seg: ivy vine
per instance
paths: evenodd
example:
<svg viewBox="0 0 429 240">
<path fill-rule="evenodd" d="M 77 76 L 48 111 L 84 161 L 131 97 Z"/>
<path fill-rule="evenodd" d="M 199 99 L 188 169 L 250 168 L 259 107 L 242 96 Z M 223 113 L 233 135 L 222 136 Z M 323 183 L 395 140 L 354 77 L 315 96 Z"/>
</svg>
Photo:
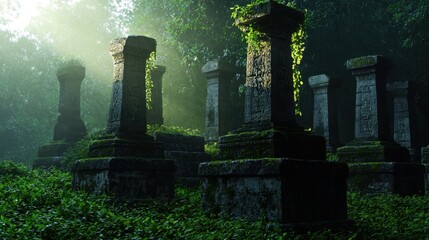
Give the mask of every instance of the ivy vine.
<svg viewBox="0 0 429 240">
<path fill-rule="evenodd" d="M 155 68 L 156 52 L 152 52 L 146 62 L 146 67 L 145 71 L 146 79 L 145 77 L 146 95 L 146 106 L 147 110 L 151 109 L 152 95 L 152 89 L 154 85 L 152 77 L 152 72 L 154 69 Z"/>
<path fill-rule="evenodd" d="M 260 32 L 251 24 L 247 26 L 239 25 L 251 16 L 255 14 L 255 10 L 259 4 L 269 2 L 266 0 L 253 0 L 252 2 L 244 6 L 236 5 L 230 9 L 232 10 L 231 17 L 236 21 L 232 24 L 242 30 L 242 40 L 248 44 L 248 51 L 260 51 L 264 46 L 265 41 L 262 40 L 266 38 L 266 34 Z M 300 88 L 303 84 L 302 76 L 299 69 L 303 56 L 307 37 L 306 26 L 306 21 L 300 25 L 297 31 L 292 34 L 291 43 L 291 56 L 293 60 L 292 65 L 294 95 L 295 111 L 295 115 L 302 116 L 299 104 L 300 96 Z M 289 7 L 297 9 L 295 1 L 287 2 L 280 0 L 274 0 L 281 4 L 285 4 Z M 303 13 L 307 14 L 306 9 Z"/>
</svg>

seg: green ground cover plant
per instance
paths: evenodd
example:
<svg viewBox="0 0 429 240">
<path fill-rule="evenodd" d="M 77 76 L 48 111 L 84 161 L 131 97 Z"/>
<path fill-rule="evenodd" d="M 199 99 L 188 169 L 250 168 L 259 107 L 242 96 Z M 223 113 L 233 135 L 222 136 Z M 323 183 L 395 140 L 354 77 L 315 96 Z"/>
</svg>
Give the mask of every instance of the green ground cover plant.
<svg viewBox="0 0 429 240">
<path fill-rule="evenodd" d="M 336 230 L 325 230 L 301 234 L 290 232 L 283 232 L 277 224 L 260 221 L 251 223 L 243 219 L 235 220 L 222 216 L 208 216 L 203 213 L 199 189 L 178 188 L 174 199 L 170 201 L 164 200 L 154 200 L 132 205 L 115 201 L 106 196 L 96 196 L 72 190 L 70 173 L 55 171 L 28 170 L 25 166 L 3 161 L 0 165 L 0 239 L 7 239 L 277 239 L 382 239 L 426 239 L 429 234 L 429 198 L 424 196 L 402 197 L 391 195 L 369 196 L 361 196 L 355 193 L 348 193 L 349 217 L 356 223 L 348 229 Z"/>
</svg>

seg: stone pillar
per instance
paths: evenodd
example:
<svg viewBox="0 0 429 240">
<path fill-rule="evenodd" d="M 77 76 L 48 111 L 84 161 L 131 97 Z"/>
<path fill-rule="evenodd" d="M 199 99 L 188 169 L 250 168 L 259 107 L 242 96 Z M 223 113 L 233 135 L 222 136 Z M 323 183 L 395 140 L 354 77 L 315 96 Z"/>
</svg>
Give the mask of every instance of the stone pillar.
<svg viewBox="0 0 429 240">
<path fill-rule="evenodd" d="M 151 107 L 147 112 L 147 123 L 153 125 L 163 125 L 164 121 L 163 118 L 162 85 L 162 80 L 163 76 L 166 71 L 166 66 L 156 65 L 154 69 L 152 71 L 151 75 L 153 83 L 153 86 L 151 90 Z"/>
<path fill-rule="evenodd" d="M 291 51 L 290 47 L 292 33 L 296 31 L 304 19 L 303 14 L 290 8 L 284 8 L 271 0 L 266 7 L 270 10 L 265 9 L 260 17 L 254 16 L 237 23 L 247 29 L 250 25 L 265 35 L 259 41 L 259 48 L 248 46 L 246 73 L 246 89 L 244 115 L 244 126 L 234 134 L 230 134 L 219 138 L 220 157 L 224 159 L 233 159 L 263 157 L 286 157 L 302 159 L 325 159 L 325 140 L 319 136 L 310 135 L 297 125 L 295 117 L 295 111 Z"/>
<path fill-rule="evenodd" d="M 65 151 L 77 141 L 83 138 L 86 134 L 86 127 L 80 116 L 80 96 L 81 84 L 85 76 L 85 67 L 78 63 L 72 62 L 64 64 L 66 65 L 57 71 L 57 77 L 59 81 L 60 88 L 59 105 L 58 110 L 60 114 L 57 119 L 54 130 L 53 143 L 43 146 L 39 149 L 38 156 L 33 165 L 34 168 L 47 168 L 53 166 L 60 168 L 61 166 L 61 160 Z"/>
<path fill-rule="evenodd" d="M 310 227 L 321 228 L 336 225 L 341 225 L 347 222 L 346 186 L 347 165 L 343 163 L 329 162 L 325 161 L 325 142 L 322 137 L 311 135 L 295 124 L 292 71 L 292 62 L 290 52 L 291 35 L 304 19 L 304 15 L 298 11 L 270 0 L 255 7 L 255 14 L 239 24 L 246 26 L 250 24 L 257 30 L 267 35 L 261 39 L 261 49 L 248 49 L 247 76 L 246 83 L 247 87 L 245 121 L 243 128 L 219 138 L 220 152 L 225 161 L 208 162 L 200 164 L 199 173 L 202 178 L 202 195 L 205 212 L 218 213 L 222 212 L 235 217 L 246 217 L 254 220 L 265 218 L 271 221 L 277 221 L 290 227 Z"/>
<path fill-rule="evenodd" d="M 312 88 L 314 92 L 314 104 L 313 127 L 313 134 L 324 137 L 326 141 L 326 146 L 327 150 L 332 151 L 338 146 L 338 131 L 335 101 L 333 94 L 333 88 L 336 84 L 335 79 L 329 77 L 324 74 L 313 76 L 308 79 L 309 84 Z"/>
<path fill-rule="evenodd" d="M 156 43 L 154 39 L 141 36 L 128 36 L 130 37 L 114 39 L 110 44 L 110 51 L 114 61 L 114 77 L 113 90 L 107 126 L 107 134 L 92 143 L 89 149 L 89 158 L 78 160 L 73 167 L 73 189 L 83 189 L 89 192 L 96 193 L 111 194 L 118 198 L 130 201 L 161 197 L 171 198 L 174 194 L 174 177 L 176 168 L 173 160 L 164 160 L 164 150 L 161 144 L 155 142 L 152 137 L 146 134 L 145 63 L 151 52 L 156 50 Z"/>
<path fill-rule="evenodd" d="M 421 194 L 424 186 L 423 179 L 424 167 L 420 164 L 411 164 L 410 162 L 408 150 L 390 139 L 387 110 L 386 81 L 387 74 L 390 63 L 387 59 L 381 56 L 374 55 L 352 59 L 347 61 L 346 65 L 356 79 L 356 91 L 355 140 L 343 147 L 337 149 L 337 153 L 340 161 L 349 163 L 350 177 L 348 182 L 350 190 L 373 194 L 376 193 L 393 193 L 402 195 Z"/>
<path fill-rule="evenodd" d="M 393 95 L 394 99 L 394 125 L 393 123 L 394 131 L 394 141 L 398 143 L 402 146 L 408 148 L 412 162 L 418 162 L 416 161 L 419 156 L 416 156 L 416 138 L 413 126 L 414 120 L 414 109 L 415 105 L 413 99 L 413 93 L 410 88 L 410 83 L 407 81 L 400 81 L 387 84 L 387 90 Z"/>
<path fill-rule="evenodd" d="M 233 113 L 231 112 L 232 106 L 231 108 L 232 101 L 230 91 L 231 93 L 231 83 L 235 76 L 235 68 L 233 65 L 229 64 L 222 60 L 216 59 L 208 62 L 201 68 L 208 82 L 207 89 L 206 111 L 205 130 L 205 138 L 207 142 L 213 142 L 218 141 L 219 136 L 226 135 L 229 131 L 233 130 L 231 125 L 234 121 L 230 118 Z"/>
</svg>

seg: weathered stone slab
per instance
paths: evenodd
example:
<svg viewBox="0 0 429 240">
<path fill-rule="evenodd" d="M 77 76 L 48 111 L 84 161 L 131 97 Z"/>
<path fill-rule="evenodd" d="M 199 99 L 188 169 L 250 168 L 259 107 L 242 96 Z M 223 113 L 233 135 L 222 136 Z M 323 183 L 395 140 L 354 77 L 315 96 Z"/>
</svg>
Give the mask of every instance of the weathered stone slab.
<svg viewBox="0 0 429 240">
<path fill-rule="evenodd" d="M 390 63 L 387 59 L 381 56 L 374 55 L 352 59 L 346 62 L 347 69 L 350 70 L 356 79 L 355 140 L 343 147 L 337 149 L 337 153 L 340 161 L 351 162 L 374 162 L 378 161 L 391 162 L 409 162 L 409 154 L 407 149 L 390 140 L 387 110 L 386 81 L 386 77 Z"/>
<path fill-rule="evenodd" d="M 292 131 L 288 129 L 277 130 L 275 129 L 268 129 L 270 130 L 256 131 L 248 131 L 222 136 L 219 140 L 220 151 L 219 158 L 222 159 L 238 159 L 247 158 L 270 157 L 288 157 L 302 159 L 316 159 L 325 160 L 325 142 L 323 137 L 310 135 L 311 134 L 300 131 Z"/>
<path fill-rule="evenodd" d="M 425 174 L 426 170 L 423 164 L 409 163 L 381 162 L 372 162 L 370 163 L 359 163 L 349 164 L 350 177 L 348 181 L 349 191 L 360 192 L 364 194 L 379 194 L 390 193 L 402 195 L 420 195 L 425 193 Z"/>
<path fill-rule="evenodd" d="M 337 85 L 337 79 L 331 78 L 324 74 L 319 75 L 313 76 L 308 79 L 309 84 L 312 88 L 314 92 L 313 128 L 312 130 L 313 134 L 324 137 L 326 141 L 326 146 L 327 150 L 332 151 L 338 147 L 339 140 L 336 111 L 335 101 L 333 92 L 333 88 Z"/>
<path fill-rule="evenodd" d="M 166 71 L 166 66 L 156 65 L 154 69 L 152 70 L 151 77 L 153 82 L 153 86 L 151 90 L 151 107 L 147 112 L 147 123 L 153 125 L 161 125 L 164 123 L 163 116 L 163 112 L 162 89 L 162 78 L 164 74 Z"/>
<path fill-rule="evenodd" d="M 233 129 L 233 121 L 231 118 L 233 114 L 231 105 L 233 104 L 231 96 L 231 83 L 235 77 L 236 71 L 235 67 L 221 59 L 216 59 L 208 62 L 201 68 L 208 82 L 207 89 L 206 111 L 205 130 L 205 137 L 206 141 L 211 142 L 218 141 L 219 136 L 224 135 Z"/>
<path fill-rule="evenodd" d="M 109 194 L 114 196 L 119 199 L 127 201 L 136 201 L 148 198 L 172 198 L 174 195 L 174 172 L 176 167 L 173 161 L 163 161 L 159 159 L 153 159 L 147 158 L 143 159 L 133 158 L 123 158 L 116 157 L 112 158 L 97 158 L 86 161 L 78 161 L 74 166 L 73 173 L 73 188 L 76 190 L 80 189 L 97 194 Z"/>
<path fill-rule="evenodd" d="M 348 173 L 346 164 L 321 161 L 309 161 L 281 158 L 259 159 L 228 161 L 218 161 L 200 164 L 199 174 L 203 177 L 202 190 L 205 211 L 217 214 L 222 212 L 237 217 L 246 217 L 254 220 L 267 219 L 285 224 L 302 223 L 325 222 L 347 220 L 346 199 L 346 178 Z"/>
<path fill-rule="evenodd" d="M 163 197 L 170 198 L 174 196 L 174 179 L 176 167 L 173 160 L 165 160 L 164 155 L 164 149 L 161 144 L 154 141 L 153 137 L 146 134 L 146 109 L 145 86 L 145 73 L 146 61 L 151 52 L 155 51 L 156 41 L 153 39 L 142 36 L 131 36 L 113 40 L 110 45 L 111 54 L 114 60 L 114 78 L 112 98 L 107 127 L 107 135 L 94 141 L 89 148 L 89 158 L 78 160 L 73 167 L 73 189 L 81 189 L 94 193 L 110 194 L 122 200 L 133 201 Z"/>
<path fill-rule="evenodd" d="M 181 134 L 175 134 L 159 132 L 156 132 L 154 135 L 156 141 L 163 144 L 165 150 L 168 151 L 172 151 L 195 152 L 204 152 L 204 146 L 205 142 L 203 137 L 197 136 L 188 136 Z"/>
<path fill-rule="evenodd" d="M 393 96 L 394 100 L 394 138 L 395 142 L 408 149 L 410 153 L 410 157 L 414 163 L 420 161 L 420 152 L 416 152 L 417 141 L 415 128 L 411 127 L 415 124 L 415 115 L 414 90 L 410 86 L 410 82 L 406 81 L 387 83 L 387 89 Z"/>
<path fill-rule="evenodd" d="M 154 135 L 156 142 L 163 144 L 165 151 L 165 158 L 174 160 L 177 167 L 176 174 L 176 179 L 178 183 L 189 186 L 196 186 L 200 183 L 200 178 L 198 175 L 198 168 L 200 163 L 210 161 L 210 156 L 204 152 L 204 138 L 199 136 L 188 136 L 180 134 L 172 134 L 168 133 L 156 132 Z"/>
<path fill-rule="evenodd" d="M 410 163 L 409 153 L 407 148 L 401 146 L 391 140 L 388 131 L 387 99 L 386 92 L 386 77 L 388 68 L 390 64 L 388 60 L 380 56 L 368 56 L 359 58 L 348 60 L 346 64 L 348 68 L 356 78 L 356 108 L 355 131 L 355 140 L 343 147 L 337 149 L 337 153 L 340 161 L 349 162 L 350 174 L 348 185 L 350 190 L 368 194 L 390 193 L 404 195 L 424 194 L 424 177 L 425 171 L 423 165 Z"/>
<path fill-rule="evenodd" d="M 38 153 L 38 157 L 33 164 L 33 168 L 48 168 L 52 167 L 61 168 L 61 161 L 65 152 L 76 142 L 81 139 L 86 135 L 86 127 L 80 116 L 80 96 L 81 84 L 85 76 L 85 67 L 78 63 L 74 62 L 68 62 L 57 71 L 57 77 L 59 81 L 60 87 L 59 106 L 58 110 L 60 114 L 55 125 L 54 130 L 53 142 L 40 148 Z"/>
</svg>

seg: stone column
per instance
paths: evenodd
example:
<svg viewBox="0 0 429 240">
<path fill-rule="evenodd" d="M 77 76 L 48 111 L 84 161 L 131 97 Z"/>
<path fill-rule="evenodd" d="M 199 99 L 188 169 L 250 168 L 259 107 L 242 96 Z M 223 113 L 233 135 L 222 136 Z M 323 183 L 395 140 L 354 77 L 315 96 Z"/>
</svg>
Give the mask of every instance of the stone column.
<svg viewBox="0 0 429 240">
<path fill-rule="evenodd" d="M 85 68 L 79 64 L 70 64 L 58 70 L 57 75 L 60 85 L 59 111 L 60 115 L 57 120 L 54 131 L 54 141 L 59 141 L 63 140 L 67 142 L 73 143 L 82 138 L 86 135 L 86 130 L 85 125 L 81 119 L 80 112 L 80 96 L 81 84 L 85 76 Z"/>
<path fill-rule="evenodd" d="M 33 168 L 47 168 L 53 166 L 60 168 L 61 166 L 61 162 L 64 152 L 77 141 L 83 138 L 86 134 L 86 127 L 80 116 L 80 96 L 81 84 L 85 76 L 85 67 L 78 63 L 72 62 L 67 63 L 57 71 L 57 77 L 59 81 L 60 88 L 59 105 L 58 111 L 60 115 L 58 117 L 54 129 L 53 142 L 40 148 L 39 147 L 38 157 L 33 164 Z"/>
<path fill-rule="evenodd" d="M 267 5 L 268 9 L 259 9 L 255 11 L 262 11 L 261 15 L 256 15 L 244 20 L 237 20 L 239 24 L 246 29 L 251 25 L 256 31 L 260 31 L 264 36 L 259 39 L 258 48 L 248 47 L 247 55 L 246 88 L 244 118 L 244 126 L 235 133 L 219 138 L 220 157 L 226 159 L 252 158 L 259 157 L 286 157 L 302 159 L 325 159 L 325 142 L 323 137 L 311 135 L 305 132 L 303 128 L 298 126 L 295 119 L 294 89 L 293 85 L 291 49 L 290 49 L 292 33 L 296 31 L 304 19 L 304 14 L 290 8 L 284 8 L 271 0 Z"/>
<path fill-rule="evenodd" d="M 295 121 L 294 110 L 292 63 L 290 48 L 292 34 L 304 19 L 304 15 L 298 11 L 273 1 L 268 1 L 255 7 L 255 14 L 238 24 L 245 26 L 252 25 L 256 30 L 266 35 L 260 39 L 260 49 L 248 48 L 247 76 L 246 80 L 247 90 L 245 109 L 245 124 L 241 129 L 219 138 L 220 154 L 225 161 L 206 162 L 200 164 L 199 173 L 202 178 L 202 194 L 204 211 L 214 213 L 225 213 L 235 217 L 245 217 L 256 220 L 263 218 L 281 223 L 292 228 L 297 224 L 304 227 L 314 226 L 325 227 L 329 224 L 340 226 L 347 222 L 346 187 L 347 164 L 325 161 L 325 142 L 322 136 L 314 136 L 298 127 Z"/>
<path fill-rule="evenodd" d="M 324 137 L 326 141 L 326 146 L 327 150 L 332 151 L 338 146 L 338 131 L 335 101 L 332 88 L 336 85 L 335 79 L 331 78 L 324 74 L 320 75 L 313 76 L 308 79 L 309 84 L 312 88 L 314 92 L 314 104 L 313 127 L 313 134 Z"/>
<path fill-rule="evenodd" d="M 114 63 L 114 77 L 113 90 L 110 108 L 107 128 L 108 132 L 115 134 L 134 135 L 142 135 L 146 134 L 146 104 L 145 91 L 145 70 L 146 62 L 151 52 L 155 51 L 156 43 L 154 39 L 146 38 L 130 37 L 128 38 L 120 38 L 113 40 L 110 44 L 110 54 L 112 55 Z"/>
<path fill-rule="evenodd" d="M 414 119 L 414 108 L 413 93 L 410 88 L 410 83 L 407 81 L 398 81 L 387 84 L 387 90 L 393 95 L 394 99 L 394 125 L 393 123 L 394 131 L 394 140 L 402 146 L 408 148 L 412 162 L 415 162 L 416 154 L 416 141 L 414 129 L 412 127 Z"/>
<path fill-rule="evenodd" d="M 222 60 L 216 59 L 208 62 L 201 68 L 208 82 L 207 89 L 206 111 L 205 130 L 205 137 L 206 141 L 211 142 L 218 141 L 219 136 L 226 135 L 229 131 L 233 130 L 231 125 L 233 121 L 231 118 L 232 113 L 231 111 L 232 107 L 231 90 L 231 82 L 235 76 L 235 68 L 233 65 L 229 64 Z"/>
<path fill-rule="evenodd" d="M 356 140 L 344 147 L 338 149 L 338 154 L 341 161 L 350 162 L 409 162 L 409 157 L 408 150 L 393 142 L 390 137 L 389 130 L 387 108 L 386 83 L 386 77 L 390 64 L 389 60 L 381 56 L 374 55 L 348 60 L 346 64 L 347 68 L 356 79 L 355 137 Z"/>
<path fill-rule="evenodd" d="M 151 90 L 151 107 L 147 112 L 147 123 L 153 125 L 163 125 L 164 121 L 163 118 L 162 85 L 162 80 L 163 76 L 166 71 L 166 66 L 156 65 L 154 69 L 152 71 L 151 75 L 153 83 L 153 86 Z"/>
<path fill-rule="evenodd" d="M 164 150 L 161 144 L 155 142 L 152 137 L 146 134 L 145 72 L 146 62 L 151 52 L 156 50 L 156 40 L 142 36 L 128 36 L 130 37 L 114 39 L 110 44 L 110 51 L 114 61 L 114 77 L 113 90 L 107 126 L 107 134 L 93 142 L 89 149 L 89 158 L 78 160 L 73 167 L 73 189 L 82 189 L 94 193 L 112 194 L 116 197 L 130 201 L 161 197 L 171 198 L 174 194 L 174 177 L 176 168 L 173 160 L 164 160 Z"/>
<path fill-rule="evenodd" d="M 411 164 L 408 150 L 391 140 L 389 133 L 388 117 L 387 112 L 386 77 L 390 63 L 385 57 L 375 55 L 352 59 L 347 61 L 346 65 L 356 79 L 356 91 L 355 140 L 343 147 L 337 148 L 337 154 L 340 161 L 349 163 L 350 175 L 348 183 L 350 191 L 358 191 L 364 193 L 374 194 L 383 193 L 391 193 L 403 195 L 421 194 L 424 190 L 424 182 L 423 175 L 425 170 L 421 164 Z"/>
</svg>

